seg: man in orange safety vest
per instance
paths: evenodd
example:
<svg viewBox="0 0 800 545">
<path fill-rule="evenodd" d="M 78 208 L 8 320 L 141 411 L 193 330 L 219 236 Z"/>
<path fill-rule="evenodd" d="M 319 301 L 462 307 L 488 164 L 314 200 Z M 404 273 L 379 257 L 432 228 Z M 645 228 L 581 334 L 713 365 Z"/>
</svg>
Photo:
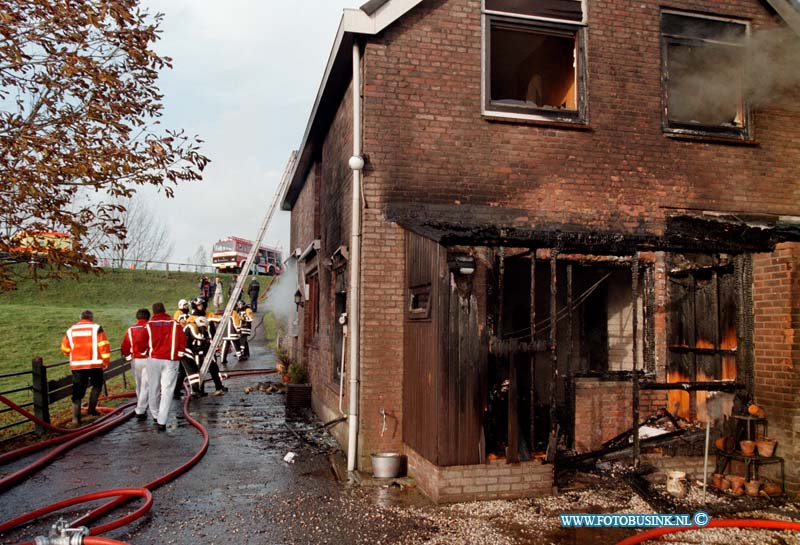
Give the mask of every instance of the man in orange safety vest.
<svg viewBox="0 0 800 545">
<path fill-rule="evenodd" d="M 94 318 L 92 311 L 84 310 L 80 316 L 80 321 L 68 329 L 61 343 L 61 351 L 70 357 L 70 368 L 72 372 L 72 408 L 73 412 L 72 423 L 76 426 L 80 425 L 81 415 L 81 402 L 86 392 L 87 387 L 90 383 L 92 387 L 90 395 L 87 414 L 94 415 L 100 414 L 95 410 L 103 383 L 103 372 L 110 362 L 110 345 L 103 328 L 93 322 Z"/>
</svg>

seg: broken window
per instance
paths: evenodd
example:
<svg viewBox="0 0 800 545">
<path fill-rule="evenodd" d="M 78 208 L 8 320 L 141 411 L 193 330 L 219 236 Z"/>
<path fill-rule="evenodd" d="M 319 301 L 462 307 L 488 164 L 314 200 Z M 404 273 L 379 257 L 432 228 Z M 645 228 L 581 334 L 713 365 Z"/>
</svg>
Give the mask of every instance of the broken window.
<svg viewBox="0 0 800 545">
<path fill-rule="evenodd" d="M 749 29 L 745 23 L 667 12 L 663 12 L 661 19 L 663 76 L 665 104 L 664 128 L 670 132 L 707 133 L 725 136 L 747 137 L 747 111 L 743 89 L 744 47 Z"/>
<path fill-rule="evenodd" d="M 505 117 L 528 117 L 561 121 L 584 121 L 585 99 L 583 90 L 583 32 L 581 3 L 570 0 L 558 0 L 536 3 L 507 0 L 486 0 L 485 21 L 486 34 L 484 42 L 485 65 L 484 84 L 484 114 L 498 114 Z"/>
<path fill-rule="evenodd" d="M 304 339 L 307 345 L 319 332 L 319 277 L 318 270 L 316 270 L 306 276 L 306 299 L 304 307 L 305 312 L 304 321 Z"/>
<path fill-rule="evenodd" d="M 428 285 L 411 288 L 409 290 L 409 319 L 426 319 L 430 318 L 430 303 L 431 287 L 429 283 Z"/>
<path fill-rule="evenodd" d="M 343 266 L 335 270 L 334 298 L 333 335 L 333 378 L 336 382 L 341 378 L 344 365 L 345 351 L 345 328 L 347 321 L 347 315 L 346 311 L 347 301 L 347 295 L 345 277 L 346 268 Z"/>
</svg>

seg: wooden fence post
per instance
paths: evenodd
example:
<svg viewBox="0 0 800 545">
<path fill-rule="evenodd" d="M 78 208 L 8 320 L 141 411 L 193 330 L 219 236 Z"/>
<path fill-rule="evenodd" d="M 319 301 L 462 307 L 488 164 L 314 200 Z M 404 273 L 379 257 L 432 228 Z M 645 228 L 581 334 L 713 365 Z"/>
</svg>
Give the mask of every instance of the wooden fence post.
<svg viewBox="0 0 800 545">
<path fill-rule="evenodd" d="M 34 413 L 38 418 L 50 424 L 48 383 L 47 376 L 47 368 L 44 366 L 42 357 L 33 357 L 32 364 L 32 373 L 33 391 Z M 37 423 L 36 428 L 37 433 L 43 433 L 47 430 Z"/>
</svg>

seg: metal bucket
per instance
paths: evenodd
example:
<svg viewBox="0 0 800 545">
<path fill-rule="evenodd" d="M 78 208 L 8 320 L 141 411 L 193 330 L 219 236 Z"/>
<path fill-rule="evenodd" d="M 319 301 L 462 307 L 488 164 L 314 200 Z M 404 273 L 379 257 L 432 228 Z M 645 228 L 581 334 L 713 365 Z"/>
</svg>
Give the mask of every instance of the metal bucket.
<svg viewBox="0 0 800 545">
<path fill-rule="evenodd" d="M 371 454 L 373 474 L 374 478 L 396 478 L 404 475 L 405 469 L 406 456 L 398 453 L 390 453 L 375 453 Z"/>
</svg>

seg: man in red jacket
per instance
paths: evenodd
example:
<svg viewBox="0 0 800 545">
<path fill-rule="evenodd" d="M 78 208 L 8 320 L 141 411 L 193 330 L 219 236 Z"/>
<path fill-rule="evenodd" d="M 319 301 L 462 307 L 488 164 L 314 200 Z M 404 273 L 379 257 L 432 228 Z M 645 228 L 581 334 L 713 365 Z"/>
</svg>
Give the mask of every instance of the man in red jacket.
<svg viewBox="0 0 800 545">
<path fill-rule="evenodd" d="M 137 311 L 136 315 L 137 323 L 129 328 L 123 338 L 121 346 L 121 353 L 130 364 L 134 375 L 137 404 L 135 411 L 136 418 L 140 420 L 146 419 L 148 410 L 148 398 L 149 400 L 147 370 L 150 347 L 150 338 L 146 325 L 150 317 L 150 310 L 143 308 Z M 157 418 L 157 414 L 153 413 L 153 418 Z"/>
<path fill-rule="evenodd" d="M 156 426 L 159 431 L 166 431 L 166 422 L 171 406 L 174 388 L 177 380 L 179 363 L 185 349 L 186 339 L 181 326 L 167 314 L 163 303 L 157 302 L 152 305 L 153 316 L 145 326 L 150 339 L 149 352 L 150 358 L 147 369 L 149 389 L 148 395 L 150 411 L 156 420 Z"/>
</svg>

